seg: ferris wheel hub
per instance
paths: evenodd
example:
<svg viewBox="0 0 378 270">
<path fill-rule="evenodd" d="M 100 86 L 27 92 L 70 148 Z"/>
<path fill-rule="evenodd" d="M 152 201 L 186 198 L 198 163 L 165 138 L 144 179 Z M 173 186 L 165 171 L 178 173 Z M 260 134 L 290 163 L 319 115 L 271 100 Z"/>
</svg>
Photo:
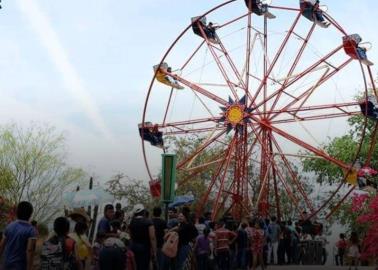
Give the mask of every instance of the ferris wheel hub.
<svg viewBox="0 0 378 270">
<path fill-rule="evenodd" d="M 244 109 L 242 105 L 231 105 L 227 110 L 225 114 L 227 122 L 234 126 L 235 126 L 243 121 L 244 117 Z"/>
</svg>

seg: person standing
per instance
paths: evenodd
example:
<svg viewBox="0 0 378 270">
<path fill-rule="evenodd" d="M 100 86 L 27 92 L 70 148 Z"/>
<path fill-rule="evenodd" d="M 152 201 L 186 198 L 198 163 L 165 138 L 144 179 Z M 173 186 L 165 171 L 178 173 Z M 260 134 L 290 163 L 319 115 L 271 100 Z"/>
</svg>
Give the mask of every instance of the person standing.
<svg viewBox="0 0 378 270">
<path fill-rule="evenodd" d="M 278 264 L 278 247 L 280 239 L 280 235 L 281 231 L 280 227 L 277 223 L 277 219 L 274 215 L 271 219 L 271 221 L 268 226 L 268 236 L 270 240 L 270 242 L 268 246 L 268 252 L 267 261 L 269 265 L 271 262 L 271 257 L 273 254 L 273 262 L 274 264 Z"/>
<path fill-rule="evenodd" d="M 352 232 L 349 241 L 348 246 L 348 250 L 347 254 L 349 270 L 351 270 L 351 266 L 353 265 L 356 270 L 359 262 L 360 254 L 360 243 L 357 232 Z"/>
<path fill-rule="evenodd" d="M 210 241 L 209 236 L 210 230 L 206 227 L 203 232 L 203 234 L 201 234 L 197 237 L 194 249 L 196 255 L 197 267 L 198 270 L 207 270 L 208 268 L 210 252 Z"/>
<path fill-rule="evenodd" d="M 38 235 L 36 241 L 34 256 L 33 263 L 33 270 L 40 270 L 41 265 L 40 260 L 43 244 L 47 238 L 49 234 L 49 232 L 48 227 L 42 224 L 38 224 L 37 227 Z"/>
<path fill-rule="evenodd" d="M 339 240 L 336 244 L 337 251 L 337 255 L 335 257 L 336 264 L 337 266 L 339 265 L 343 266 L 344 262 L 344 257 L 346 250 L 347 246 L 347 242 L 343 233 L 342 232 L 339 236 L 340 239 Z"/>
<path fill-rule="evenodd" d="M 237 236 L 236 233 L 233 232 L 225 228 L 225 223 L 222 221 L 218 221 L 217 225 L 217 229 L 215 232 L 215 243 L 216 259 L 218 267 L 219 270 L 229 270 L 231 266 L 230 250 L 230 246 L 235 240 Z"/>
<path fill-rule="evenodd" d="M 83 270 L 83 266 L 79 259 L 78 252 L 75 240 L 67 236 L 70 229 L 70 223 L 66 217 L 59 217 L 55 219 L 53 226 L 55 234 L 45 242 L 42 247 L 41 256 L 41 270 L 62 269 Z"/>
<path fill-rule="evenodd" d="M 104 216 L 99 222 L 97 228 L 97 232 L 105 234 L 106 237 L 110 237 L 115 235 L 111 233 L 111 227 L 110 222 L 113 220 L 114 216 L 114 206 L 110 204 L 107 204 L 104 209 Z"/>
<path fill-rule="evenodd" d="M 161 250 L 164 243 L 164 236 L 167 230 L 167 223 L 161 217 L 162 211 L 161 207 L 155 207 L 153 210 L 153 215 L 152 222 L 154 226 L 155 230 L 156 239 L 157 251 L 157 258 L 159 266 L 159 269 L 163 269 L 164 265 L 164 255 L 163 255 Z"/>
<path fill-rule="evenodd" d="M 33 266 L 33 259 L 37 233 L 34 227 L 29 222 L 33 212 L 33 207 L 31 203 L 23 201 L 18 204 L 16 212 L 17 220 L 9 224 L 5 229 L 3 237 L 0 246 L 0 258 L 4 251 L 4 269 L 11 270 L 31 270 Z"/>
<path fill-rule="evenodd" d="M 321 242 L 322 248 L 322 265 L 325 265 L 327 259 L 326 246 L 328 243 L 327 239 L 323 234 L 323 232 L 320 232 L 320 233 L 315 239 Z"/>
<path fill-rule="evenodd" d="M 75 239 L 78 256 L 78 258 L 83 266 L 83 269 L 88 269 L 90 262 L 89 258 L 90 259 L 92 251 L 92 248 L 86 234 L 88 230 L 88 225 L 84 222 L 79 221 L 75 224 L 74 231 L 73 233 L 69 234 L 69 237 L 74 240 Z"/>
<path fill-rule="evenodd" d="M 240 226 L 241 227 L 237 230 L 236 247 L 236 256 L 237 268 L 240 269 L 245 269 L 247 268 L 248 260 L 248 253 L 249 249 L 248 234 L 246 230 L 247 226 L 247 223 L 243 222 Z"/>
<path fill-rule="evenodd" d="M 156 242 L 155 229 L 153 224 L 151 220 L 147 219 L 145 215 L 145 207 L 141 204 L 136 204 L 133 209 L 134 216 L 131 221 L 129 228 L 131 240 L 131 250 L 134 252 L 137 270 L 149 270 L 151 259 L 156 261 L 157 247 Z"/>
<path fill-rule="evenodd" d="M 198 232 L 192 222 L 190 222 L 190 216 L 189 218 L 190 213 L 186 211 L 184 211 L 178 215 L 178 218 L 179 224 L 176 230 L 179 236 L 178 251 L 176 263 L 176 270 L 182 270 L 188 257 L 189 256 L 191 251 L 191 247 L 190 244 L 193 243 L 198 235 Z"/>
<path fill-rule="evenodd" d="M 177 216 L 177 209 L 173 207 L 170 207 L 168 211 L 168 221 L 167 225 L 168 229 L 171 229 L 177 226 L 178 226 L 179 222 Z"/>
<path fill-rule="evenodd" d="M 252 246 L 251 244 L 252 250 L 252 259 L 253 261 L 252 266 L 252 270 L 255 270 L 258 263 L 259 263 L 262 269 L 265 269 L 263 255 L 263 251 L 265 240 L 264 232 L 263 228 L 264 226 L 263 221 L 259 220 L 258 220 L 254 222 L 254 230 L 252 230 L 251 238 Z"/>
</svg>

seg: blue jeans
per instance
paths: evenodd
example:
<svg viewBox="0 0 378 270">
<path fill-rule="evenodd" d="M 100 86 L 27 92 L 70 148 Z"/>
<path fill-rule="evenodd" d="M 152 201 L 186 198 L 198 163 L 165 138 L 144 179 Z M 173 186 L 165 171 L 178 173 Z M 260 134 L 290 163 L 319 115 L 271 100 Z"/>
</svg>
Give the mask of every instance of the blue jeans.
<svg viewBox="0 0 378 270">
<path fill-rule="evenodd" d="M 191 250 L 191 248 L 189 244 L 185 245 L 183 245 L 179 248 L 177 256 L 176 265 L 176 270 L 180 270 L 183 269 L 184 264 Z"/>
</svg>

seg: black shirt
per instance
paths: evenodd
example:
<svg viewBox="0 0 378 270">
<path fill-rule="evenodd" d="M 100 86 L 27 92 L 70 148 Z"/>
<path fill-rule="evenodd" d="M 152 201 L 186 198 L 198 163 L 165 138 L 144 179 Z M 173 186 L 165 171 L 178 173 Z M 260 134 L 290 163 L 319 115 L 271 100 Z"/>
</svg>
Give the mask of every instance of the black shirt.
<svg viewBox="0 0 378 270">
<path fill-rule="evenodd" d="M 193 224 L 185 223 L 181 223 L 179 226 L 178 232 L 179 236 L 179 246 L 190 244 L 188 243 L 192 241 L 198 236 L 198 232 L 197 230 Z"/>
<path fill-rule="evenodd" d="M 164 241 L 164 237 L 165 231 L 167 228 L 167 224 L 163 219 L 155 217 L 155 218 L 152 219 L 153 224 L 155 228 L 155 232 L 157 243 L 157 248 L 162 248 Z"/>
<path fill-rule="evenodd" d="M 133 218 L 129 226 L 130 233 L 131 239 L 134 243 L 141 244 L 148 247 L 150 246 L 149 227 L 153 225 L 152 221 L 148 219 L 144 218 Z"/>
</svg>

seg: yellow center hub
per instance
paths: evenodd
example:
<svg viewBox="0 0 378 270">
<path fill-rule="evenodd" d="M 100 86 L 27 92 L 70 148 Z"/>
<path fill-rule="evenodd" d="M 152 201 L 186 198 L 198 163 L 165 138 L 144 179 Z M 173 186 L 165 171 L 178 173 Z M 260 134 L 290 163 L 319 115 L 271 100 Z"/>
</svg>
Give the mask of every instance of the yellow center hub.
<svg viewBox="0 0 378 270">
<path fill-rule="evenodd" d="M 227 111 L 226 116 L 228 122 L 233 125 L 237 125 L 238 124 L 243 120 L 244 116 L 243 110 L 240 106 L 236 105 L 233 105 L 232 107 L 231 105 Z"/>
</svg>

